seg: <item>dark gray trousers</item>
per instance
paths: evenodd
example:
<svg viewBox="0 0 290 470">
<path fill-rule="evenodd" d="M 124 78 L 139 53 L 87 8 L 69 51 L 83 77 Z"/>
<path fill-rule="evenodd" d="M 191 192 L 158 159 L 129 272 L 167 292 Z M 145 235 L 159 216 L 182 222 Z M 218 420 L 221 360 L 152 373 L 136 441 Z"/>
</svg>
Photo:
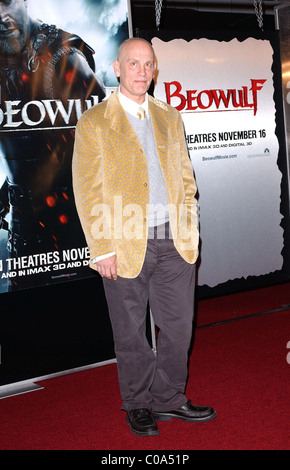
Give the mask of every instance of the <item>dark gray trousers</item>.
<svg viewBox="0 0 290 470">
<path fill-rule="evenodd" d="M 188 371 L 188 355 L 192 334 L 195 282 L 195 266 L 184 261 L 175 248 L 168 229 L 169 224 L 166 224 L 165 238 L 158 238 L 156 227 L 153 235 L 149 233 L 146 255 L 142 269 L 138 277 L 130 279 L 119 277 L 115 280 L 103 279 L 113 333 L 121 397 L 123 402 L 122 409 L 127 411 L 137 408 L 148 408 L 157 411 L 166 411 L 178 408 L 186 403 L 185 390 Z M 146 337 L 146 323 L 148 300 L 154 322 L 159 330 L 157 340 L 157 354 L 155 355 Z"/>
</svg>

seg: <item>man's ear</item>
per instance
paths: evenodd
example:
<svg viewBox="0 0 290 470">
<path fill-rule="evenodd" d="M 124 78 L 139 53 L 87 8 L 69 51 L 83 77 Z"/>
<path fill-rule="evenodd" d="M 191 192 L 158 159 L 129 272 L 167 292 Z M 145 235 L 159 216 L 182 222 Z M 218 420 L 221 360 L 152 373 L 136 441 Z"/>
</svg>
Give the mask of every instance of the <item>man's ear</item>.
<svg viewBox="0 0 290 470">
<path fill-rule="evenodd" d="M 114 60 L 113 65 L 113 67 L 116 77 L 120 77 L 120 65 L 118 60 Z"/>
</svg>

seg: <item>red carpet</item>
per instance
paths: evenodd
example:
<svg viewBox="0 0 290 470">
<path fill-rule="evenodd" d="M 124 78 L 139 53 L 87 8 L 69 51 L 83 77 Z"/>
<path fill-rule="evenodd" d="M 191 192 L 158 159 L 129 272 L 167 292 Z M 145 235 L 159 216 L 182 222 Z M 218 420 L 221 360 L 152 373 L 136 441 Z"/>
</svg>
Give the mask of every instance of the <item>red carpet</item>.
<svg viewBox="0 0 290 470">
<path fill-rule="evenodd" d="M 193 350 L 190 359 L 190 370 L 187 394 L 194 403 L 212 405 L 219 415 L 211 422 L 200 424 L 192 424 L 174 420 L 170 422 L 159 422 L 160 436 L 143 438 L 132 435 L 125 421 L 125 414 L 120 411 L 120 401 L 115 364 L 88 370 L 44 381 L 42 390 L 0 400 L 1 425 L 0 436 L 0 450 L 112 450 L 182 450 L 290 450 L 290 426 L 289 422 L 290 408 L 290 361 L 287 355 L 290 351 L 287 347 L 290 337 L 290 308 L 279 311 L 282 305 L 290 304 L 290 284 L 199 302 L 197 311 L 199 326 L 233 318 L 237 319 L 196 330 Z M 278 311 L 256 316 L 242 317 L 272 310 Z"/>
<path fill-rule="evenodd" d="M 207 325 L 216 322 L 240 318 L 246 316 L 279 309 L 286 305 L 290 305 L 290 283 L 276 285 L 265 288 L 258 289 L 247 292 L 243 292 L 200 301 L 197 307 L 197 326 Z"/>
</svg>

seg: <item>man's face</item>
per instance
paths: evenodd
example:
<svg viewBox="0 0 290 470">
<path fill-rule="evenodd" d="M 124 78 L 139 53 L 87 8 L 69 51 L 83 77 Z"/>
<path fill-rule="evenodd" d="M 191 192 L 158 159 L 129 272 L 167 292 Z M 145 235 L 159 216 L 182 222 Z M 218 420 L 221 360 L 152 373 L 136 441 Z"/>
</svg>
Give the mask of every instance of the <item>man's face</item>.
<svg viewBox="0 0 290 470">
<path fill-rule="evenodd" d="M 138 39 L 127 42 L 122 48 L 118 59 L 113 65 L 116 76 L 120 78 L 120 91 L 127 97 L 140 104 L 144 103 L 145 95 L 153 79 L 155 68 L 154 55 L 153 50 L 149 43 Z"/>
<path fill-rule="evenodd" d="M 28 34 L 28 27 L 29 19 L 27 9 L 26 0 L 0 0 L 0 54 L 4 55 L 20 53 L 24 48 Z"/>
</svg>

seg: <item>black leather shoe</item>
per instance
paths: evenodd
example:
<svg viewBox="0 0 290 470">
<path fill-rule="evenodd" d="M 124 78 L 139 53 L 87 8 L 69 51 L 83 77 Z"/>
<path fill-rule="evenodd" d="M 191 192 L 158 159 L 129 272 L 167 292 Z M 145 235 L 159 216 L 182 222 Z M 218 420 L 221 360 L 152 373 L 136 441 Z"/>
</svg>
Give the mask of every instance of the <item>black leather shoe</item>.
<svg viewBox="0 0 290 470">
<path fill-rule="evenodd" d="M 192 405 L 189 400 L 185 405 L 176 410 L 164 412 L 153 412 L 153 416 L 156 420 L 163 421 L 170 421 L 173 417 L 187 422 L 205 422 L 214 419 L 217 415 L 213 408 L 209 407 L 200 406 Z"/>
<path fill-rule="evenodd" d="M 129 425 L 132 432 L 133 433 L 139 436 L 149 436 L 158 435 L 159 431 L 155 420 L 152 415 L 150 410 L 146 408 L 142 408 L 140 409 L 135 409 L 127 412 L 127 422 Z"/>
</svg>

